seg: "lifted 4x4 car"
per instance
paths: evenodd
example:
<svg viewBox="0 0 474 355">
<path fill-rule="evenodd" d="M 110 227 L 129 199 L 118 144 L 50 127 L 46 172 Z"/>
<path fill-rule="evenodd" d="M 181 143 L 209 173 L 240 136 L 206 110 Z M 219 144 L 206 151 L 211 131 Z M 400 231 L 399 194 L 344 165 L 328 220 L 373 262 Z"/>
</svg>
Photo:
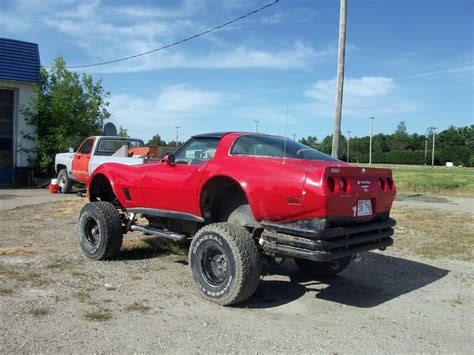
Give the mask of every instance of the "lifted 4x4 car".
<svg viewBox="0 0 474 355">
<path fill-rule="evenodd" d="M 262 258 L 293 257 L 301 270 L 313 276 L 333 276 L 345 269 L 355 254 L 392 245 L 394 221 L 389 214 L 396 193 L 390 170 L 352 166 L 294 141 L 269 135 L 245 133 L 212 133 L 194 136 L 173 154 L 169 154 L 161 161 L 132 166 L 113 163 L 103 164 L 94 171 L 87 184 L 90 201 L 82 210 L 79 221 L 81 248 L 88 257 L 95 259 L 111 258 L 119 253 L 124 232 L 138 231 L 183 243 L 190 242 L 189 263 L 195 283 L 202 296 L 216 303 L 227 305 L 243 301 L 253 294 L 259 283 Z M 136 224 L 138 214 L 148 220 L 148 225 Z"/>
</svg>

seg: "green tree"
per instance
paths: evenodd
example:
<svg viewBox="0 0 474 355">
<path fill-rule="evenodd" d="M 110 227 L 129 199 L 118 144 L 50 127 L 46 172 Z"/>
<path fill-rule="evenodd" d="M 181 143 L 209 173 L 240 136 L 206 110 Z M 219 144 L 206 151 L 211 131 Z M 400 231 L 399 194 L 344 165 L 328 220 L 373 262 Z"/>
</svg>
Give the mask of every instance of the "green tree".
<svg viewBox="0 0 474 355">
<path fill-rule="evenodd" d="M 304 137 L 299 140 L 299 144 L 300 143 L 315 149 L 318 149 L 319 147 L 318 141 L 316 136 L 309 136 L 305 138 Z"/>
<path fill-rule="evenodd" d="M 129 137 L 128 133 L 128 129 L 126 129 L 121 126 L 120 125 L 119 132 L 117 133 L 117 137 L 118 136 L 122 138 L 126 138 Z"/>
<path fill-rule="evenodd" d="M 408 146 L 409 142 L 409 138 L 405 121 L 401 121 L 397 126 L 397 128 L 393 136 L 392 141 L 392 149 L 397 150 L 405 150 Z"/>
<path fill-rule="evenodd" d="M 147 142 L 147 146 L 154 145 L 161 146 L 165 146 L 167 145 L 165 141 L 161 139 L 160 135 L 158 134 L 156 134 Z"/>
<path fill-rule="evenodd" d="M 184 142 L 178 141 L 177 144 L 175 140 L 168 142 L 167 146 L 174 147 L 178 147 L 184 144 L 182 143 Z"/>
<path fill-rule="evenodd" d="M 103 89 L 101 80 L 94 82 L 91 76 L 67 70 L 65 61 L 59 56 L 48 71 L 44 67 L 40 67 L 40 83 L 34 89 L 34 93 L 29 107 L 21 107 L 27 122 L 35 128 L 37 139 L 36 150 L 36 168 L 41 173 L 52 173 L 54 169 L 54 157 L 57 152 L 67 151 L 68 147 L 76 146 L 85 136 L 100 134 L 104 121 L 110 117 L 107 107 L 109 104 L 106 99 L 109 93 Z M 35 139 L 30 136 L 24 136 L 28 139 Z"/>
</svg>

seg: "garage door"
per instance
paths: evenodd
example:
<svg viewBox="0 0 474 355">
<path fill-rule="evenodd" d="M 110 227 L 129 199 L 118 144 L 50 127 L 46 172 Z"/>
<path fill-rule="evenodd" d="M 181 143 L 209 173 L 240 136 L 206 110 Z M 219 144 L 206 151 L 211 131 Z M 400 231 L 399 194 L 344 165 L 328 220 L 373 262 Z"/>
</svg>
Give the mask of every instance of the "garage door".
<svg viewBox="0 0 474 355">
<path fill-rule="evenodd" d="M 0 185 L 12 185 L 13 165 L 13 127 L 14 105 L 14 91 L 10 90 L 0 90 Z"/>
</svg>

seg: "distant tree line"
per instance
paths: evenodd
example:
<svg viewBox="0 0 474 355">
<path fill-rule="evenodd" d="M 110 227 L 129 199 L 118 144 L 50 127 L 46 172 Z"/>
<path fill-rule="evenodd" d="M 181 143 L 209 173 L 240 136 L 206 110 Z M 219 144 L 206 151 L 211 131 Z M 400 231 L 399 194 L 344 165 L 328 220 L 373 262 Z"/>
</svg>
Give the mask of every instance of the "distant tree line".
<svg viewBox="0 0 474 355">
<path fill-rule="evenodd" d="M 405 121 L 400 121 L 394 134 L 384 134 L 380 133 L 372 137 L 372 162 L 388 164 L 431 164 L 433 132 L 429 128 L 425 135 L 408 134 Z M 474 125 L 462 127 L 451 126 L 447 129 L 436 134 L 435 143 L 435 165 L 443 165 L 447 162 L 452 162 L 456 165 L 474 167 Z M 362 137 L 350 137 L 349 146 L 349 161 L 357 163 L 367 163 L 369 159 L 369 136 Z M 328 135 L 319 141 L 316 136 L 309 136 L 298 140 L 303 144 L 310 146 L 330 155 L 332 146 L 332 135 Z M 347 136 L 341 134 L 339 155 L 339 159 L 347 161 Z"/>
<path fill-rule="evenodd" d="M 161 138 L 159 134 L 155 134 L 146 144 L 148 146 L 152 145 L 163 146 L 168 146 L 173 147 L 180 146 L 184 143 L 180 141 L 176 142 L 175 140 L 168 142 L 167 142 Z"/>
</svg>

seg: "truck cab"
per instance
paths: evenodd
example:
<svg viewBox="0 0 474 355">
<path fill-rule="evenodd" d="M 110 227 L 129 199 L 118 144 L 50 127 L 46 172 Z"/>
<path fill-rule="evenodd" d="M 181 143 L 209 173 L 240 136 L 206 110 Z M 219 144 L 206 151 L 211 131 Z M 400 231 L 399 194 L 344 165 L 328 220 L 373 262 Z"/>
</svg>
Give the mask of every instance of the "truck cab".
<svg viewBox="0 0 474 355">
<path fill-rule="evenodd" d="M 92 136 L 85 139 L 74 153 L 72 147 L 69 153 L 62 153 L 56 154 L 55 161 L 55 167 L 58 178 L 59 189 L 61 193 L 67 193 L 71 191 L 72 187 L 75 183 L 85 184 L 94 170 L 101 165 L 107 162 L 114 162 L 129 165 L 134 165 L 141 164 L 148 158 L 143 156 L 134 156 L 129 154 L 129 150 L 145 146 L 142 140 L 134 138 L 123 138 L 116 136 Z"/>
</svg>

